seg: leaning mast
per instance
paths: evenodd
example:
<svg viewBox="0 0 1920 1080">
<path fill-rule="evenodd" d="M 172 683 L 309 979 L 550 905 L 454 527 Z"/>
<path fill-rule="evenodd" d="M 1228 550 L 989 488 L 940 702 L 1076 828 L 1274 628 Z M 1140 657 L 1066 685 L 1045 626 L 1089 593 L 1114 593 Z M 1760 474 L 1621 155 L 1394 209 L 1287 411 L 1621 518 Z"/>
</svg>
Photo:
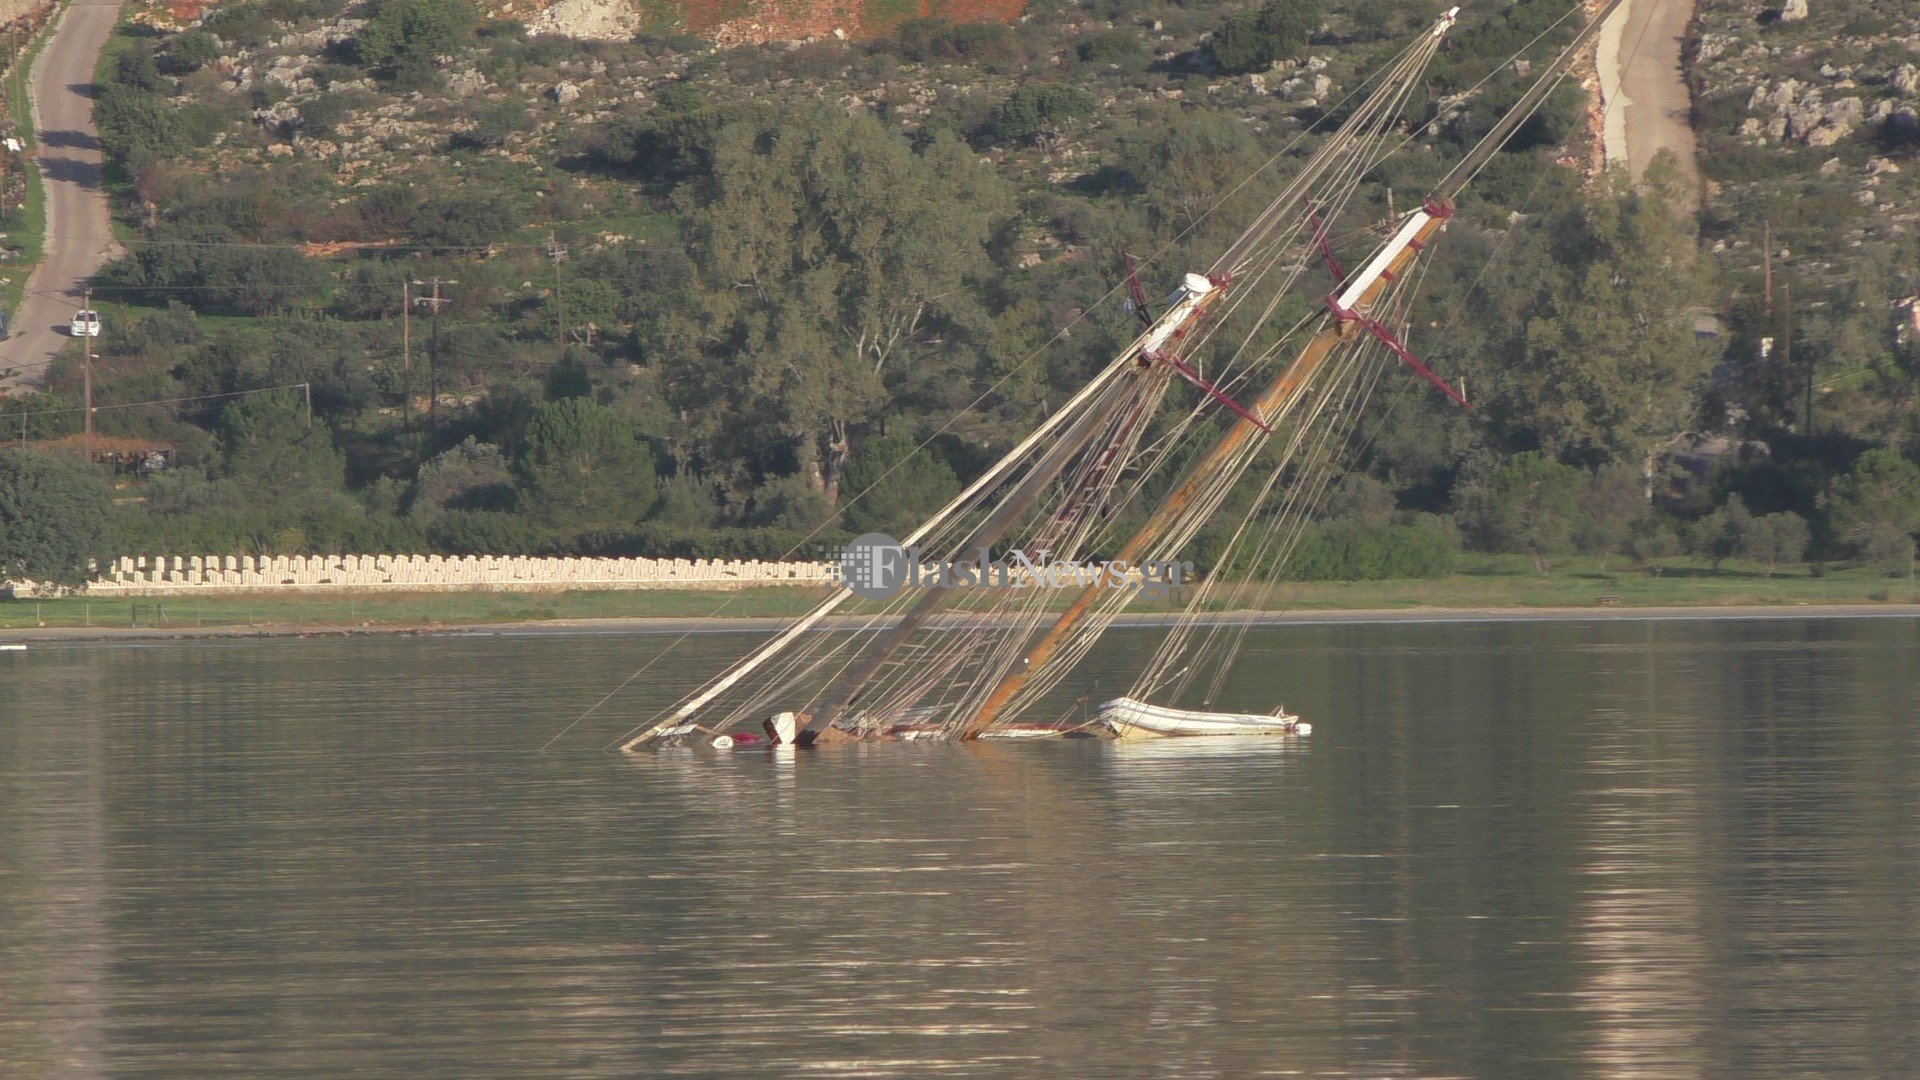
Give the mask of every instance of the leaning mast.
<svg viewBox="0 0 1920 1080">
<path fill-rule="evenodd" d="M 1278 417 L 1339 346 L 1371 333 L 1456 400 L 1464 401 L 1409 354 L 1369 313 L 1391 283 L 1403 275 L 1423 250 L 1443 232 L 1455 209 L 1453 199 L 1545 100 L 1583 48 L 1624 0 L 1609 0 L 1499 123 L 1440 182 L 1422 206 L 1408 215 L 1394 234 L 1354 277 L 1325 299 L 1332 319 L 1272 381 L 1253 404 L 1254 417 L 1239 417 L 1116 555 L 1118 562 L 1135 563 L 1183 517 L 1187 510 Z M 962 738 L 974 738 L 987 729 L 1037 673 L 1043 671 L 1092 608 L 1099 589 L 1087 586 L 1011 670 L 1002 677 L 962 727 Z M 1458 8 L 1448 12 L 1432 32 L 1438 37 L 1452 23 Z"/>
</svg>

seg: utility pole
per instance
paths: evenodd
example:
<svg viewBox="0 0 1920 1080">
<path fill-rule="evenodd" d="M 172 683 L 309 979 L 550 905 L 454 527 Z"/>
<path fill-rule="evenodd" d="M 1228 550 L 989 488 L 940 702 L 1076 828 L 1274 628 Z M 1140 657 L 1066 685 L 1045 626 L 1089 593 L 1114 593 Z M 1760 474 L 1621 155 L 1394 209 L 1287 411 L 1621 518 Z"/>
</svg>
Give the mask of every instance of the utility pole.
<svg viewBox="0 0 1920 1080">
<path fill-rule="evenodd" d="M 431 296 L 416 298 L 416 302 L 430 305 L 432 320 L 431 327 L 429 365 L 429 401 L 428 416 L 430 437 L 437 429 L 437 365 L 440 352 L 440 310 L 451 300 L 442 298 L 441 287 L 458 284 L 456 280 L 443 279 L 436 275 L 427 281 L 416 280 L 411 283 L 417 286 L 429 286 L 432 290 Z"/>
<path fill-rule="evenodd" d="M 411 396 L 410 325 L 412 301 L 410 279 L 403 279 L 402 341 L 403 355 L 403 430 L 411 431 Z"/>
<path fill-rule="evenodd" d="M 1772 249 L 1770 219 L 1763 222 L 1763 245 L 1764 249 L 1763 272 L 1763 294 L 1764 314 L 1770 317 L 1773 313 L 1772 264 Z"/>
<path fill-rule="evenodd" d="M 1791 295 L 1791 281 L 1782 283 L 1782 366 L 1789 380 L 1793 375 L 1792 338 L 1793 327 Z M 1810 438 L 1813 433 L 1813 377 L 1811 356 L 1804 375 L 1804 398 L 1803 433 Z"/>
<path fill-rule="evenodd" d="M 567 254 L 567 248 L 555 241 L 554 234 L 550 232 L 548 240 L 547 253 L 554 263 L 556 278 L 555 292 L 558 320 L 557 340 L 564 350 L 566 343 L 566 314 L 564 302 L 564 284 L 562 270 L 562 264 Z"/>
<path fill-rule="evenodd" d="M 92 323 L 82 322 L 83 338 L 84 431 L 83 444 L 86 463 L 90 466 L 92 462 L 91 450 L 94 431 L 94 419 L 92 394 L 91 361 Z M 83 293 L 83 310 L 91 311 L 91 291 L 89 287 Z"/>
</svg>

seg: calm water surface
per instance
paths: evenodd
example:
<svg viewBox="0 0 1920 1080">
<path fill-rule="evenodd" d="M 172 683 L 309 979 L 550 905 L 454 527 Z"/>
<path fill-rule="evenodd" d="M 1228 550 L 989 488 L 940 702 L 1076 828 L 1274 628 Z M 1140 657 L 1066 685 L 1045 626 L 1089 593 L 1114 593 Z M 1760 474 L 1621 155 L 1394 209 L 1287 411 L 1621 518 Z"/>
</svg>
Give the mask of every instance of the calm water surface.
<svg viewBox="0 0 1920 1080">
<path fill-rule="evenodd" d="M 838 747 L 798 756 L 672 752 L 631 760 L 598 751 L 630 722 L 746 648 L 747 637 L 702 636 L 545 754 L 539 747 L 668 639 L 543 635 L 47 646 L 0 656 L 0 1075 L 161 1077 L 811 1075 L 1920 1076 L 1920 627 L 1909 620 L 1307 627 L 1260 631 L 1222 705 L 1263 709 L 1280 700 L 1316 724 L 1309 742 Z M 1156 639 L 1120 631 L 1092 677 L 1111 689 Z"/>
</svg>

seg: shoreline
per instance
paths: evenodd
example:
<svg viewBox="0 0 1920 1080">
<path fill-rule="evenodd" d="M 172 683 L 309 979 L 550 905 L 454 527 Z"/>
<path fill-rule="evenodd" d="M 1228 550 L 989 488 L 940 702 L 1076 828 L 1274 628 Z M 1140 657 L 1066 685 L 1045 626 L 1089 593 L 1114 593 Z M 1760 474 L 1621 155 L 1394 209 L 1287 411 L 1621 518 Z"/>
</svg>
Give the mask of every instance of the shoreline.
<svg viewBox="0 0 1920 1080">
<path fill-rule="evenodd" d="M 658 616 L 525 620 L 455 624 L 439 623 L 380 625 L 272 623 L 201 627 L 35 627 L 0 630 L 0 643 L 66 643 L 291 638 L 329 638 L 394 635 L 451 637 L 575 635 L 638 636 L 772 633 L 792 620 L 774 616 Z M 1316 609 L 1252 613 L 1251 624 L 1259 627 L 1567 622 L 1645 622 L 1821 619 L 1920 619 L 1920 603 L 1681 605 L 1629 607 L 1422 607 L 1366 609 Z M 1121 614 L 1112 624 L 1119 629 L 1171 626 L 1179 617 L 1175 613 Z M 863 616 L 844 616 L 823 621 L 829 629 L 848 630 L 870 622 Z M 1247 613 L 1221 612 L 1204 617 L 1214 624 L 1241 622 Z"/>
</svg>

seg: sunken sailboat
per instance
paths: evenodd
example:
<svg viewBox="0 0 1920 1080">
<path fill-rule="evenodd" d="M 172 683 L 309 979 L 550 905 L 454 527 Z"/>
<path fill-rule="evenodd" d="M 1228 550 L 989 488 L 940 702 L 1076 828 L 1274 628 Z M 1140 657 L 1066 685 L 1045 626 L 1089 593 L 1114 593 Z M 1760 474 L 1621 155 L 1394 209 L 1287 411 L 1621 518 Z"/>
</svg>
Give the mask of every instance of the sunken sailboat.
<svg viewBox="0 0 1920 1080">
<path fill-rule="evenodd" d="M 1459 10 L 1449 10 L 1342 104 L 1351 110 L 1209 268 L 1188 274 L 1156 314 L 1127 261 L 1130 307 L 1144 323 L 1136 338 L 1026 437 L 905 538 L 876 538 L 896 550 L 848 552 L 849 580 L 803 616 L 619 743 L 626 751 L 683 743 L 725 746 L 887 738 L 960 740 L 1090 734 L 1123 737 L 1238 734 L 1303 735 L 1309 727 L 1278 708 L 1270 714 L 1211 711 L 1254 617 L 1335 473 L 1335 458 L 1385 373 L 1408 367 L 1463 406 L 1466 401 L 1408 349 L 1404 333 L 1424 254 L 1446 228 L 1460 193 L 1542 103 L 1620 0 L 1609 0 L 1507 113 L 1411 212 L 1360 228 L 1372 249 L 1350 272 L 1337 259 L 1334 227 L 1367 211 L 1356 198 L 1363 177 L 1412 141 L 1420 126 L 1408 115 Z M 1228 540 L 1217 564 L 1239 568 L 1178 590 L 1181 608 L 1127 693 L 1067 721 L 1043 714 L 1042 701 L 1081 662 L 1129 604 L 1165 584 L 1202 527 L 1224 525 Z M 871 571 L 902 570 L 919 586 L 923 564 L 932 579 L 999 580 L 994 588 L 905 587 L 877 593 Z M 1043 589 L 1030 553 L 1043 553 L 1049 566 L 1097 567 L 1096 573 Z M 1311 313 L 1281 326 L 1289 297 L 1316 296 Z M 828 619 L 858 597 L 871 600 L 858 614 Z M 1026 559 L 1009 571 L 993 554 L 1011 550 Z M 1197 696 L 1201 709 L 1172 707 Z"/>
</svg>

